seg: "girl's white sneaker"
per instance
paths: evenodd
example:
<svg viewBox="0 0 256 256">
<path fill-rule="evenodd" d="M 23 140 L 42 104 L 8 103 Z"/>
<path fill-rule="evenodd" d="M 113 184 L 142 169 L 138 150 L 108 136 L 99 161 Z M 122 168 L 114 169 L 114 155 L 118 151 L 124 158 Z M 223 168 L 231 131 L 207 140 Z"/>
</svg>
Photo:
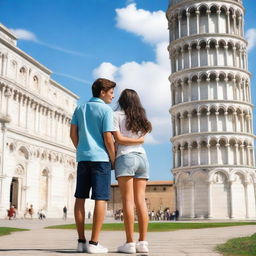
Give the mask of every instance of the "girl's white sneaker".
<svg viewBox="0 0 256 256">
<path fill-rule="evenodd" d="M 131 243 L 126 243 L 118 247 L 117 250 L 119 252 L 130 254 L 132 254 L 136 253 L 136 244 L 133 242 L 129 242 Z"/>
<path fill-rule="evenodd" d="M 138 241 L 136 244 L 136 252 L 139 253 L 148 253 L 149 251 L 148 246 L 148 242 L 146 241 Z"/>
</svg>

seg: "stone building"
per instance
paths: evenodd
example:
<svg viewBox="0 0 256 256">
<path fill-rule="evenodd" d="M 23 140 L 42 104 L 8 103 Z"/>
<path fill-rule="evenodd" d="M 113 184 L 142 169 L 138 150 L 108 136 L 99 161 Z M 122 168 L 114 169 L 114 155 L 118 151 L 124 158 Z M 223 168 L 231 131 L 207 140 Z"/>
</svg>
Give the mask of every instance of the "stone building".
<svg viewBox="0 0 256 256">
<path fill-rule="evenodd" d="M 250 87 L 250 74 L 248 70 L 247 43 L 244 37 L 244 8 L 241 0 L 220 0 L 216 1 L 204 0 L 171 0 L 166 15 L 168 20 L 170 41 L 168 49 L 171 62 L 171 74 L 169 79 L 171 84 L 172 105 L 171 109 L 173 133 L 172 141 L 173 145 L 173 171 L 177 193 L 177 206 L 182 217 L 195 218 L 201 217 L 208 218 L 230 218 L 241 219 L 255 218 L 256 213 L 255 204 L 256 175 L 255 170 L 254 140 L 252 120 L 253 114 Z"/>
<path fill-rule="evenodd" d="M 167 208 L 169 208 L 171 212 L 176 210 L 175 205 L 176 205 L 175 198 L 175 190 L 173 185 L 173 181 L 149 181 L 147 182 L 146 193 L 146 201 L 149 212 L 150 211 L 155 210 L 153 211 L 164 210 Z M 108 203 L 108 210 L 111 214 L 117 210 L 122 209 L 122 206 L 120 190 L 118 184 L 112 184 L 111 187 L 111 198 L 109 202 Z"/>
<path fill-rule="evenodd" d="M 0 123 L 1 127 L 0 136 L 0 218 L 6 216 L 6 211 L 12 204 L 17 207 L 18 215 L 22 216 L 26 207 L 32 204 L 35 211 L 43 209 L 47 212 L 47 217 L 61 217 L 63 208 L 65 204 L 71 214 L 73 210 L 73 195 L 75 184 L 75 150 L 69 137 L 70 119 L 79 97 L 50 78 L 51 71 L 17 47 L 17 37 L 5 27 L 0 24 Z"/>
</svg>

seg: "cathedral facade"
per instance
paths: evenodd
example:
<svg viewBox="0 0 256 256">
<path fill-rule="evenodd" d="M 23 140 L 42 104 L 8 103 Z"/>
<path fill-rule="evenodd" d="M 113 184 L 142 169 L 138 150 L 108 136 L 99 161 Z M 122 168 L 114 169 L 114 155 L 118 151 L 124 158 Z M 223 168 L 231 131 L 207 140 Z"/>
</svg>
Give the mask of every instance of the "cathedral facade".
<svg viewBox="0 0 256 256">
<path fill-rule="evenodd" d="M 0 146 L 0 218 L 6 216 L 6 211 L 12 204 L 17 208 L 18 216 L 22 216 L 26 208 L 33 204 L 35 212 L 42 209 L 47 212 L 47 217 L 61 217 L 63 206 L 67 206 L 69 213 L 73 212 L 74 191 L 76 174 L 75 150 L 69 137 L 70 120 L 77 103 L 78 97 L 51 78 L 51 71 L 17 47 L 17 39 L 14 34 L 1 24 L 0 27 Z"/>
<path fill-rule="evenodd" d="M 172 118 L 173 135 L 172 139 L 173 147 L 173 171 L 177 194 L 177 207 L 182 218 L 248 219 L 256 217 L 255 197 L 256 185 L 256 173 L 254 147 L 254 138 L 252 121 L 253 111 L 250 88 L 250 72 L 248 71 L 247 42 L 244 37 L 244 8 L 241 0 L 220 0 L 216 1 L 204 0 L 171 0 L 166 15 L 168 20 L 170 43 L 168 49 L 171 62 L 171 74 L 169 78 L 171 85 L 172 105 L 170 111 Z"/>
</svg>

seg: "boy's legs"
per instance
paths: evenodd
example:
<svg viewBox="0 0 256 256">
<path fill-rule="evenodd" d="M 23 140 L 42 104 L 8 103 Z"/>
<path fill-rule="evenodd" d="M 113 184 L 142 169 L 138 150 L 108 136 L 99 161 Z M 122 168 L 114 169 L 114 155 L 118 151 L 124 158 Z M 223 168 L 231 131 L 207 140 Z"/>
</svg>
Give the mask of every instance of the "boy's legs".
<svg viewBox="0 0 256 256">
<path fill-rule="evenodd" d="M 82 240 L 85 240 L 84 230 L 85 216 L 85 199 L 77 198 L 76 197 L 74 211 L 76 226 L 78 234 L 78 238 Z"/>
<path fill-rule="evenodd" d="M 101 230 L 105 215 L 106 205 L 106 201 L 100 200 L 95 200 L 95 205 L 93 217 L 93 224 L 91 237 L 91 241 L 98 242 L 99 238 L 99 235 Z"/>
</svg>

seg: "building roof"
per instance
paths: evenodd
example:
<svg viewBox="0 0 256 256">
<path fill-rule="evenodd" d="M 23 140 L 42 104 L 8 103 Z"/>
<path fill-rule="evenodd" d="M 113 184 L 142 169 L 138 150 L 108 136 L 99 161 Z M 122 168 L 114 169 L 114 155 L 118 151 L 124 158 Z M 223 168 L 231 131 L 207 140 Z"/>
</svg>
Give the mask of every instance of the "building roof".
<svg viewBox="0 0 256 256">
<path fill-rule="evenodd" d="M 147 186 L 161 186 L 165 185 L 165 186 L 169 185 L 173 185 L 174 183 L 174 181 L 148 181 L 147 184 Z M 117 184 L 111 184 L 111 187 L 116 187 L 119 185 Z"/>
</svg>

